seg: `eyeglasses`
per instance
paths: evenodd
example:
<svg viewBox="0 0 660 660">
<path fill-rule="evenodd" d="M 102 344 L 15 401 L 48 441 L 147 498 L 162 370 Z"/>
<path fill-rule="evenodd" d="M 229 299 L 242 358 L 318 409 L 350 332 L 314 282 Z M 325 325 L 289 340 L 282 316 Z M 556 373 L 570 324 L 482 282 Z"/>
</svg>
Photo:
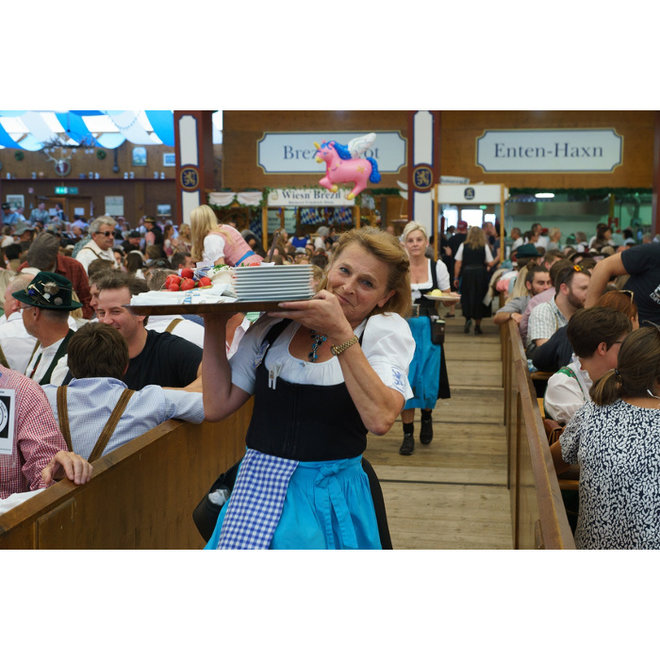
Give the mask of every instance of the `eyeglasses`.
<svg viewBox="0 0 660 660">
<path fill-rule="evenodd" d="M 631 303 L 634 302 L 634 292 L 630 290 L 617 290 L 621 293 L 627 295 L 630 299 Z"/>
<path fill-rule="evenodd" d="M 112 231 L 108 231 L 100 232 L 102 231 L 97 231 L 96 234 L 102 234 L 107 237 L 109 237 L 113 235 L 113 233 Z"/>
</svg>

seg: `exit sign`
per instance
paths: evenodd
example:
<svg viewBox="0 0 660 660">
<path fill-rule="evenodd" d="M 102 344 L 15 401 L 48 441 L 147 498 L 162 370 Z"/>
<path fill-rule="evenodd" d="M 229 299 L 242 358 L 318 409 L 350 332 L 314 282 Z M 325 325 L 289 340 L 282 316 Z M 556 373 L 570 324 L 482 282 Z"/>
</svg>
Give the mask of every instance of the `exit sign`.
<svg viewBox="0 0 660 660">
<path fill-rule="evenodd" d="M 59 187 L 55 187 L 55 194 L 65 195 L 68 194 L 76 194 L 78 193 L 78 189 L 79 188 L 75 187 L 57 186 Z"/>
</svg>

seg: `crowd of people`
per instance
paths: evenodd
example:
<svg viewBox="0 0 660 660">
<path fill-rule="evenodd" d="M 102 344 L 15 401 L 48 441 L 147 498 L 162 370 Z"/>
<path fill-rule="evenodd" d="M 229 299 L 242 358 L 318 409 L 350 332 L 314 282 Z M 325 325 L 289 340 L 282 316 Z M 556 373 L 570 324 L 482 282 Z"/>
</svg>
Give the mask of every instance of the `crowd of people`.
<svg viewBox="0 0 660 660">
<path fill-rule="evenodd" d="M 0 321 L 0 371 L 15 427 L 0 458 L 2 501 L 40 491 L 64 474 L 79 484 L 91 479 L 93 460 L 171 417 L 195 423 L 227 417 L 254 395 L 254 410 L 246 441 L 247 452 L 236 468 L 230 494 L 208 530 L 207 548 L 391 548 L 378 479 L 363 455 L 367 433 L 386 434 L 400 415 L 403 428 L 402 456 L 415 452 L 414 410 L 421 409 L 420 443 L 427 446 L 433 439 L 432 413 L 438 399 L 450 397 L 440 309 L 426 294 L 460 292 L 465 334 L 482 335 L 481 320 L 491 315 L 493 299 L 506 298 L 492 318 L 496 326 L 514 320 L 526 351 L 530 370 L 553 372 L 545 391 L 544 413 L 565 429 L 551 450 L 559 473 L 568 468 L 580 470 L 579 513 L 575 523 L 577 547 L 659 547 L 660 534 L 649 532 L 647 517 L 660 526 L 660 493 L 649 485 L 659 469 L 660 335 L 660 319 L 660 243 L 613 245 L 610 228 L 599 226 L 593 239 L 562 245 L 560 231 L 545 231 L 537 224 L 524 234 L 515 227 L 503 246 L 495 224 L 469 228 L 463 221 L 440 237 L 438 261 L 424 226 L 409 221 L 400 236 L 373 228 L 355 229 L 338 234 L 334 228 L 320 227 L 311 235 L 277 230 L 266 252 L 256 234 L 219 221 L 213 209 L 205 205 L 192 210 L 189 222 L 176 227 L 145 216 L 132 228 L 124 219 L 107 216 L 69 224 L 63 216 L 7 217 L 1 251 L 5 262 L 0 272 L 4 313 Z M 264 262 L 313 265 L 317 292 L 313 299 L 284 304 L 279 312 L 251 315 L 224 313 L 146 317 L 125 308 L 136 294 L 163 288 L 168 275 L 200 264 L 237 266 Z M 336 413 L 321 427 L 316 417 L 319 396 Z M 602 460 L 599 442 L 607 436 L 607 460 Z M 455 302 L 445 303 L 446 318 L 454 316 Z"/>
<path fill-rule="evenodd" d="M 539 244 L 541 225 L 534 225 L 528 233 L 512 230 L 511 265 L 499 271 L 493 286 L 507 298 L 493 318 L 498 325 L 514 320 L 526 351 L 530 370 L 551 373 L 543 392 L 543 411 L 555 439 L 550 449 L 558 475 L 579 475 L 577 502 L 570 491 L 562 492 L 578 549 L 660 549 L 660 490 L 657 484 L 660 462 L 660 242 L 651 239 L 639 243 L 627 237 L 616 245 L 609 226 L 600 224 L 591 240 L 578 231 L 572 244 L 561 246 L 559 233 L 547 232 L 555 244 L 548 249 Z"/>
</svg>

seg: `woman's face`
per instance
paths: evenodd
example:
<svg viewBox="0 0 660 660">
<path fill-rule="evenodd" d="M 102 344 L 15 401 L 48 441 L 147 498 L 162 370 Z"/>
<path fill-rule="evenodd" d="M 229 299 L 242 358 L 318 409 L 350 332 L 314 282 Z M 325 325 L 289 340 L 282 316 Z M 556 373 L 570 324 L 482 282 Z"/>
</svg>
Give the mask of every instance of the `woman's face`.
<svg viewBox="0 0 660 660">
<path fill-rule="evenodd" d="M 414 230 L 408 234 L 405 240 L 405 247 L 410 257 L 424 255 L 425 251 L 428 246 L 428 241 L 424 233 L 419 230 Z"/>
<path fill-rule="evenodd" d="M 335 294 L 349 323 L 355 328 L 375 307 L 382 307 L 395 293 L 387 289 L 387 285 L 389 274 L 389 267 L 357 243 L 351 243 L 338 255 L 328 273 L 327 290 Z"/>
</svg>

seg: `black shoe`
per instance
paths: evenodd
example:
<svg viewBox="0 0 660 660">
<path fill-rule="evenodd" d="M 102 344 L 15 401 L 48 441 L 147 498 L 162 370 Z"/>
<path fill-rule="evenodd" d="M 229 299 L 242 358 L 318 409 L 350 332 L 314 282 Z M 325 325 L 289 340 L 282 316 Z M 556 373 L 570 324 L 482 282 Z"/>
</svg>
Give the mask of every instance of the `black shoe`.
<svg viewBox="0 0 660 660">
<path fill-rule="evenodd" d="M 481 330 L 480 326 L 475 326 L 474 333 L 476 335 L 483 335 L 483 331 Z"/>
<path fill-rule="evenodd" d="M 411 455 L 414 450 L 414 437 L 412 433 L 405 433 L 404 435 L 403 442 L 398 452 L 402 455 Z"/>
<path fill-rule="evenodd" d="M 420 436 L 420 440 L 421 444 L 426 445 L 430 444 L 433 438 L 433 433 L 432 420 L 430 417 L 428 420 L 422 419 L 421 424 Z"/>
<path fill-rule="evenodd" d="M 465 322 L 464 328 L 464 332 L 465 334 L 469 334 L 471 326 L 471 319 L 467 319 Z"/>
</svg>

